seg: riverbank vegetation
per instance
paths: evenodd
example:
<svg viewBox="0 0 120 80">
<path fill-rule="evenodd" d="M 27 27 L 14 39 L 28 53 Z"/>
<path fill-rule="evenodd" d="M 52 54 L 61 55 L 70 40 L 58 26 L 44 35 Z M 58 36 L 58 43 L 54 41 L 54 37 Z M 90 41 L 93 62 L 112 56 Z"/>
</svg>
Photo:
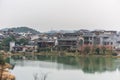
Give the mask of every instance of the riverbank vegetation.
<svg viewBox="0 0 120 80">
<path fill-rule="evenodd" d="M 28 44 L 28 39 L 23 38 L 19 39 L 16 39 L 15 36 L 11 35 L 8 37 L 4 38 L 2 42 L 0 44 L 0 50 L 9 51 L 10 46 L 9 48 L 9 46 L 11 41 L 15 41 L 16 43 L 16 44 L 20 45 L 24 45 Z"/>
<path fill-rule="evenodd" d="M 95 55 L 100 56 L 117 56 L 117 53 L 110 47 L 108 48 L 103 46 L 97 47 L 99 46 L 91 46 L 93 47 L 89 46 L 86 46 L 82 47 L 79 49 L 64 50 L 56 50 L 52 49 L 52 52 L 50 48 L 46 48 L 45 50 L 40 50 L 36 53 L 34 54 L 41 55 L 51 55 L 66 56 L 88 56 L 92 55 L 95 56 L 93 55 L 97 56 Z"/>
<path fill-rule="evenodd" d="M 53 49 L 55 48 L 51 49 L 51 47 L 46 48 L 42 49 L 43 48 L 38 49 L 38 50 L 37 54 L 41 53 L 55 55 L 53 54 L 58 55 L 69 55 L 67 54 L 76 55 L 108 55 L 117 56 L 117 54 L 113 48 L 109 46 L 108 47 L 102 46 L 81 46 L 80 48 L 76 49 L 62 49 L 64 50 L 60 49 L 55 49 L 57 48 Z"/>
<path fill-rule="evenodd" d="M 17 53 L 11 54 L 12 56 L 12 58 L 17 59 L 31 59 L 29 60 L 34 59 L 32 60 L 37 59 L 38 59 L 38 56 L 50 56 L 63 57 L 79 57 L 77 58 L 82 57 L 92 57 L 90 56 L 97 57 L 106 57 L 119 58 L 119 56 L 115 56 L 111 54 L 107 53 L 109 54 L 98 54 L 100 55 L 96 54 L 92 55 L 94 54 L 81 54 L 78 52 L 74 52 L 73 54 L 73 52 L 59 51 L 53 51 L 51 52 L 46 52 L 32 53 L 24 53 L 20 52 L 22 53 Z"/>
</svg>

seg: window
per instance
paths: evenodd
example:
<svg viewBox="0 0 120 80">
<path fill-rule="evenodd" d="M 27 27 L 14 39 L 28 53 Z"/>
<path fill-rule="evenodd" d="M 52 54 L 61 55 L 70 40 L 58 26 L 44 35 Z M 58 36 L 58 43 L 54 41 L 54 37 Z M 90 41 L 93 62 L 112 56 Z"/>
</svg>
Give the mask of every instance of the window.
<svg viewBox="0 0 120 80">
<path fill-rule="evenodd" d="M 113 42 L 111 42 L 111 45 L 113 45 Z"/>
<path fill-rule="evenodd" d="M 92 37 L 90 37 L 90 40 L 92 40 Z"/>
</svg>

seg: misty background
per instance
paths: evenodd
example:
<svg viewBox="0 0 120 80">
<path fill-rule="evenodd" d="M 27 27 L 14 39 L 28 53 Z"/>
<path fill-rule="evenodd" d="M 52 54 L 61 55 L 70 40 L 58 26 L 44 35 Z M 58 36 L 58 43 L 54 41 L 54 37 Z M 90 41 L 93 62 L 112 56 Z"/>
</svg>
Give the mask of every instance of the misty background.
<svg viewBox="0 0 120 80">
<path fill-rule="evenodd" d="M 0 0 L 0 30 L 1 28 L 10 27 L 15 27 L 26 26 L 32 28 L 33 28 L 42 32 L 53 30 L 71 30 L 86 29 L 93 30 L 97 29 L 114 30 L 120 31 L 120 1 L 118 0 Z"/>
</svg>

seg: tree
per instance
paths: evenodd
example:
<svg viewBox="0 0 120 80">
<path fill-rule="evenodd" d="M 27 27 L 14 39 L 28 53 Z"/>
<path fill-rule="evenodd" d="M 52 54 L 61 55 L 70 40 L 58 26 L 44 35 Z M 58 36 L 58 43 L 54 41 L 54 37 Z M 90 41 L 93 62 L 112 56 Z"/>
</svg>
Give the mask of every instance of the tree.
<svg viewBox="0 0 120 80">
<path fill-rule="evenodd" d="M 11 35 L 11 36 L 8 37 L 3 40 L 0 45 L 1 49 L 7 51 L 9 50 L 9 43 L 12 41 L 16 41 L 15 37 Z"/>
<path fill-rule="evenodd" d="M 27 45 L 28 43 L 28 39 L 22 38 L 16 41 L 16 43 L 20 45 Z"/>
<path fill-rule="evenodd" d="M 102 50 L 103 54 L 105 54 L 106 50 L 106 49 L 103 45 Z"/>
<path fill-rule="evenodd" d="M 96 53 L 99 54 L 100 54 L 100 49 L 98 48 L 96 48 Z"/>
<path fill-rule="evenodd" d="M 86 54 L 90 53 L 90 46 L 86 46 L 85 48 L 84 46 L 84 53 Z"/>
</svg>

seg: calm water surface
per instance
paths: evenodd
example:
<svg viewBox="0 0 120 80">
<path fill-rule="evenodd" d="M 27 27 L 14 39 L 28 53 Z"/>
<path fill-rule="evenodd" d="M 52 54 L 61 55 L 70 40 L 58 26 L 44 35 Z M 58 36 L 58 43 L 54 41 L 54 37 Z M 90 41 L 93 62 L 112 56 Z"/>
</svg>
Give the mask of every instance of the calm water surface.
<svg viewBox="0 0 120 80">
<path fill-rule="evenodd" d="M 41 80 L 41 77 L 44 77 L 46 74 L 46 80 L 120 80 L 120 59 L 115 58 L 111 58 L 95 57 L 62 57 L 58 57 L 46 56 L 48 57 L 42 56 L 37 56 L 37 59 L 35 60 L 12 60 L 13 63 L 17 63 L 16 64 L 14 68 L 11 72 L 16 75 L 16 80 L 35 80 L 35 76 L 36 78 L 36 80 Z"/>
</svg>

